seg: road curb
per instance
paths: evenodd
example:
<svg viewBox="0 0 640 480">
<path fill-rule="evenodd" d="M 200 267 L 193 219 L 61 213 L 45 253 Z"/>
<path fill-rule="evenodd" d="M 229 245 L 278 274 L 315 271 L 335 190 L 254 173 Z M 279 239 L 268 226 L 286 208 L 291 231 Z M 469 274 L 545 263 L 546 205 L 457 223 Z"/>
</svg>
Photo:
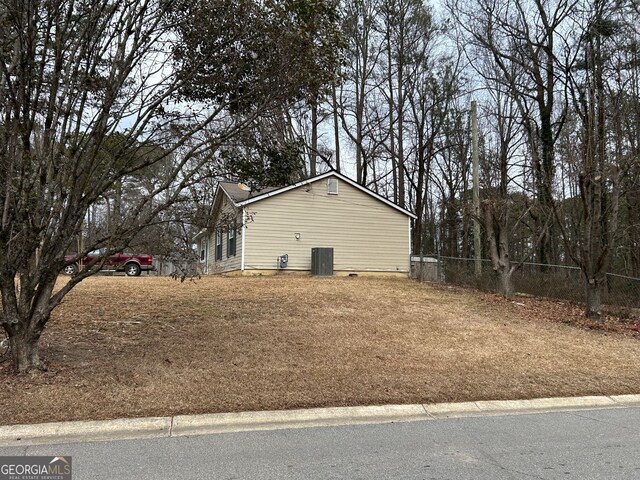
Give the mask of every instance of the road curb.
<svg viewBox="0 0 640 480">
<path fill-rule="evenodd" d="M 586 396 L 582 397 L 559 397 L 519 400 L 478 401 L 472 402 L 424 405 L 426 410 L 433 418 L 450 418 L 468 416 L 479 416 L 536 413 L 558 411 L 567 411 L 585 409 L 612 408 L 626 406 L 631 406 L 635 404 L 631 398 L 625 403 L 615 401 L 612 397 L 602 396 Z M 640 403 L 640 395 L 638 399 Z"/>
<path fill-rule="evenodd" d="M 615 395 L 610 397 L 613 401 L 620 405 L 629 406 L 640 406 L 640 395 Z"/>
<path fill-rule="evenodd" d="M 179 436 L 246 431 L 345 425 L 371 423 L 388 423 L 406 421 L 426 420 L 431 419 L 421 404 L 414 405 L 399 405 L 377 406 L 320 408 L 301 410 L 267 411 L 231 413 L 174 417 L 172 436 Z"/>
<path fill-rule="evenodd" d="M 169 437 L 171 428 L 172 417 L 148 417 L 146 418 L 118 419 L 101 421 L 78 421 L 23 425 L 4 426 L 0 427 L 0 447 L 15 446 L 92 441 L 117 440 L 164 437 Z"/>
<path fill-rule="evenodd" d="M 329 426 L 423 421 L 471 416 L 489 416 L 611 408 L 624 408 L 640 406 L 640 395 L 618 395 L 614 396 L 594 396 L 543 398 L 526 400 L 506 400 L 427 404 L 373 406 L 341 407 L 275 411 L 264 411 L 124 419 L 100 421 L 80 421 L 26 425 L 0 426 L 0 447 L 9 447 L 80 442 L 185 436 L 250 431 Z"/>
</svg>

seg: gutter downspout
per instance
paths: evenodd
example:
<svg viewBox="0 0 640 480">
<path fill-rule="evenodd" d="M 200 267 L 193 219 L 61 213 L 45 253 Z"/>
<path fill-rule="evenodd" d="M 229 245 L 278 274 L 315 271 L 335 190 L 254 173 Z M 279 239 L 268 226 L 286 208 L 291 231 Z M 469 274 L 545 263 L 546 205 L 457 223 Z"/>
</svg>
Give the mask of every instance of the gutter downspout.
<svg viewBox="0 0 640 480">
<path fill-rule="evenodd" d="M 242 210 L 242 227 L 241 250 L 241 271 L 242 273 L 245 269 L 245 247 L 246 225 L 246 214 L 245 207 L 243 207 Z"/>
</svg>

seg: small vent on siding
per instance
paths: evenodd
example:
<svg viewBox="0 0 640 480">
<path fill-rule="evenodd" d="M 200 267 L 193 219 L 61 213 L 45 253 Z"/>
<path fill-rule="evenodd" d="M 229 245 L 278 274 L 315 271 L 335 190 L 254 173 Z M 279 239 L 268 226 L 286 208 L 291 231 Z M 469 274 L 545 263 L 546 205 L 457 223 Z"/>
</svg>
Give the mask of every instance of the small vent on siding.
<svg viewBox="0 0 640 480">
<path fill-rule="evenodd" d="M 338 179 L 336 178 L 329 178 L 327 183 L 328 187 L 328 194 L 331 195 L 337 195 L 338 193 Z"/>
</svg>

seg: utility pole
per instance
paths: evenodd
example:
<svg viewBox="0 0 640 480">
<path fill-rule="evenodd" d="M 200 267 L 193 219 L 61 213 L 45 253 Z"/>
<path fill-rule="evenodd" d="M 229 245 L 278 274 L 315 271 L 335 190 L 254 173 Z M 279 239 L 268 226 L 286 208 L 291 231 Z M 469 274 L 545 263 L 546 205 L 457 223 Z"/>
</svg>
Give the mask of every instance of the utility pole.
<svg viewBox="0 0 640 480">
<path fill-rule="evenodd" d="M 479 221 L 480 215 L 479 184 L 478 134 L 477 111 L 477 101 L 471 101 L 471 118 L 472 140 L 472 164 L 473 183 L 474 239 L 475 275 L 480 276 L 482 271 L 481 256 L 481 250 L 480 225 Z"/>
</svg>

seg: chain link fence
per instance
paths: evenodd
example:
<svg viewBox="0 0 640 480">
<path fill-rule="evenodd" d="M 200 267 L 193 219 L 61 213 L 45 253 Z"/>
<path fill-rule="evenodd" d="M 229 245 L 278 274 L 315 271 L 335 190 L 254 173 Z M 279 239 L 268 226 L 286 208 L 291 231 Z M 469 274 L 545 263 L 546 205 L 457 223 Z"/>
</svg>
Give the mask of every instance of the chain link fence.
<svg viewBox="0 0 640 480">
<path fill-rule="evenodd" d="M 545 265 L 534 263 L 526 263 L 512 275 L 515 292 L 572 301 L 578 303 L 583 303 L 585 299 L 584 280 L 579 267 L 555 265 Z M 431 281 L 439 281 L 486 290 L 497 291 L 497 276 L 492 268 L 490 260 L 481 260 L 481 275 L 475 275 L 475 259 L 431 256 L 412 256 L 412 274 L 415 279 Z M 640 279 L 616 274 L 607 274 L 607 281 L 602 293 L 602 304 L 611 306 L 630 308 L 640 308 Z"/>
</svg>

